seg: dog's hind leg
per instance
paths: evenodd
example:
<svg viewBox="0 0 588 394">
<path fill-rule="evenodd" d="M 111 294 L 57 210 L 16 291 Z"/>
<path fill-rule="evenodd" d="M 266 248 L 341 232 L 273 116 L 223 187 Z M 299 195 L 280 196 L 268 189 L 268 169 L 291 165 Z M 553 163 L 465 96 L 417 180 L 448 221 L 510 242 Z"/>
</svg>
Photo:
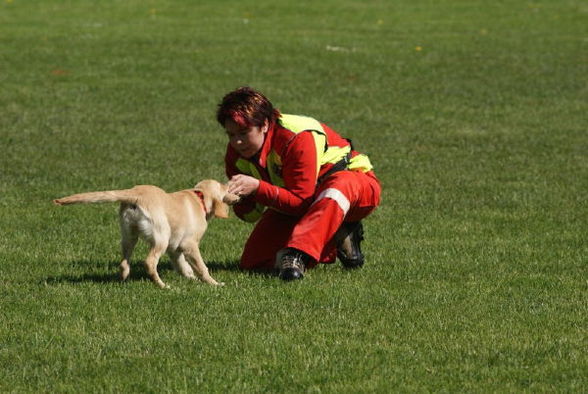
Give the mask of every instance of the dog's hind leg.
<svg viewBox="0 0 588 394">
<path fill-rule="evenodd" d="M 123 259 L 121 262 L 119 267 L 120 271 L 120 279 L 123 281 L 127 279 L 130 273 L 130 261 L 135 247 L 138 240 L 138 233 L 136 229 L 121 221 L 121 233 L 122 237 L 121 242 L 121 246 Z"/>
<path fill-rule="evenodd" d="M 160 258 L 163 253 L 168 246 L 160 243 L 155 243 L 149 252 L 144 264 L 148 274 L 154 283 L 158 285 L 160 288 L 164 288 L 168 287 L 160 278 L 157 270 L 157 266 Z"/>
<path fill-rule="evenodd" d="M 174 251 L 176 252 L 170 253 L 175 270 L 183 276 L 190 279 L 197 279 L 190 265 L 186 260 L 184 254 L 178 251 Z"/>
<path fill-rule="evenodd" d="M 203 260 L 199 250 L 199 246 L 197 242 L 192 242 L 184 246 L 184 253 L 188 261 L 200 279 L 205 282 L 212 285 L 219 285 L 221 286 L 225 284 L 218 282 L 210 276 L 208 269 Z"/>
</svg>

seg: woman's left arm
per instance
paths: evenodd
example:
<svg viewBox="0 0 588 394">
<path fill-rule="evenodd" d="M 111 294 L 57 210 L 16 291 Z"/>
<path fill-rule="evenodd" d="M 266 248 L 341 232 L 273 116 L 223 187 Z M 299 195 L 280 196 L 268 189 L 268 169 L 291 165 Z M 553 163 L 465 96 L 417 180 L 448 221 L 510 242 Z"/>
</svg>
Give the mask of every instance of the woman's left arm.
<svg viewBox="0 0 588 394">
<path fill-rule="evenodd" d="M 317 152 L 311 131 L 298 133 L 281 153 L 282 164 L 282 177 L 284 181 L 284 187 L 277 186 L 261 180 L 254 197 L 257 202 L 287 214 L 299 216 L 305 213 L 312 201 L 316 186 L 318 168 L 317 163 Z"/>
</svg>

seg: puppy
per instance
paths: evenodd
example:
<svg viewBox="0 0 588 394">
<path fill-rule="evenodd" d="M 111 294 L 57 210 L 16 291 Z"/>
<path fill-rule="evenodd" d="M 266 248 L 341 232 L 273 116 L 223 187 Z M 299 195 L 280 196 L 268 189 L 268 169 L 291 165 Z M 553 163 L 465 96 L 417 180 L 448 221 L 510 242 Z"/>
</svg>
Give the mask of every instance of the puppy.
<svg viewBox="0 0 588 394">
<path fill-rule="evenodd" d="M 214 285 L 222 285 L 211 277 L 199 251 L 199 243 L 207 227 L 207 222 L 214 216 L 221 218 L 228 218 L 229 208 L 227 204 L 233 204 L 240 200 L 238 196 L 227 192 L 227 186 L 213 180 L 202 180 L 194 188 L 171 193 L 167 193 L 156 186 L 142 185 L 123 190 L 101 191 L 76 194 L 52 201 L 58 205 L 85 203 L 120 202 L 119 214 L 122 238 L 121 242 L 123 259 L 120 265 L 120 280 L 126 280 L 130 272 L 129 262 L 139 237 L 145 240 L 150 246 L 150 250 L 144 263 L 148 273 L 155 284 L 162 288 L 167 287 L 158 275 L 157 264 L 162 254 L 167 251 L 171 258 L 175 268 L 185 277 L 195 279 L 194 270 L 202 281 Z"/>
</svg>

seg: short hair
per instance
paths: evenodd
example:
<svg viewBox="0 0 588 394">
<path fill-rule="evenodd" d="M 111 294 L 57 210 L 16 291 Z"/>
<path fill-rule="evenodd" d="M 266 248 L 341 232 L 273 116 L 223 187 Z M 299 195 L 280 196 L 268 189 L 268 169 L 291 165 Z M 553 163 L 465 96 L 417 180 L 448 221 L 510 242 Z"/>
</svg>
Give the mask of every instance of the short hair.
<svg viewBox="0 0 588 394">
<path fill-rule="evenodd" d="M 251 127 L 262 127 L 267 120 L 271 126 L 281 114 L 263 94 L 248 86 L 243 86 L 225 95 L 218 106 L 217 115 L 217 121 L 224 127 L 226 121 L 230 119 L 242 128 Z"/>
</svg>

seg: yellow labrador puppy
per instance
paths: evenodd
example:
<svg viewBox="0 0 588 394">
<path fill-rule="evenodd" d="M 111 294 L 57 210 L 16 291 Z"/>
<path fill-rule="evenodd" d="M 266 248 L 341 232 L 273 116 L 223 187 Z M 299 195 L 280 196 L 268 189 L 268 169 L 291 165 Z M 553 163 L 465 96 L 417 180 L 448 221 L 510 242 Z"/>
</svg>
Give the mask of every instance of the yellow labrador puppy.
<svg viewBox="0 0 588 394">
<path fill-rule="evenodd" d="M 122 237 L 121 243 L 123 259 L 120 265 L 120 276 L 123 281 L 129 276 L 130 270 L 129 261 L 139 237 L 145 240 L 151 247 L 144 264 L 152 280 L 161 288 L 167 287 L 158 275 L 157 268 L 158 262 L 162 254 L 167 251 L 171 258 L 175 268 L 185 277 L 195 279 L 194 272 L 205 282 L 214 285 L 222 285 L 211 277 L 199 251 L 199 243 L 207 227 L 207 222 L 214 216 L 227 219 L 229 210 L 228 204 L 233 204 L 240 200 L 238 196 L 227 192 L 227 186 L 214 180 L 202 180 L 194 188 L 171 193 L 167 193 L 156 186 L 142 185 L 123 190 L 101 191 L 76 194 L 54 200 L 54 204 L 63 205 L 86 203 L 120 202 L 119 214 Z"/>
</svg>

